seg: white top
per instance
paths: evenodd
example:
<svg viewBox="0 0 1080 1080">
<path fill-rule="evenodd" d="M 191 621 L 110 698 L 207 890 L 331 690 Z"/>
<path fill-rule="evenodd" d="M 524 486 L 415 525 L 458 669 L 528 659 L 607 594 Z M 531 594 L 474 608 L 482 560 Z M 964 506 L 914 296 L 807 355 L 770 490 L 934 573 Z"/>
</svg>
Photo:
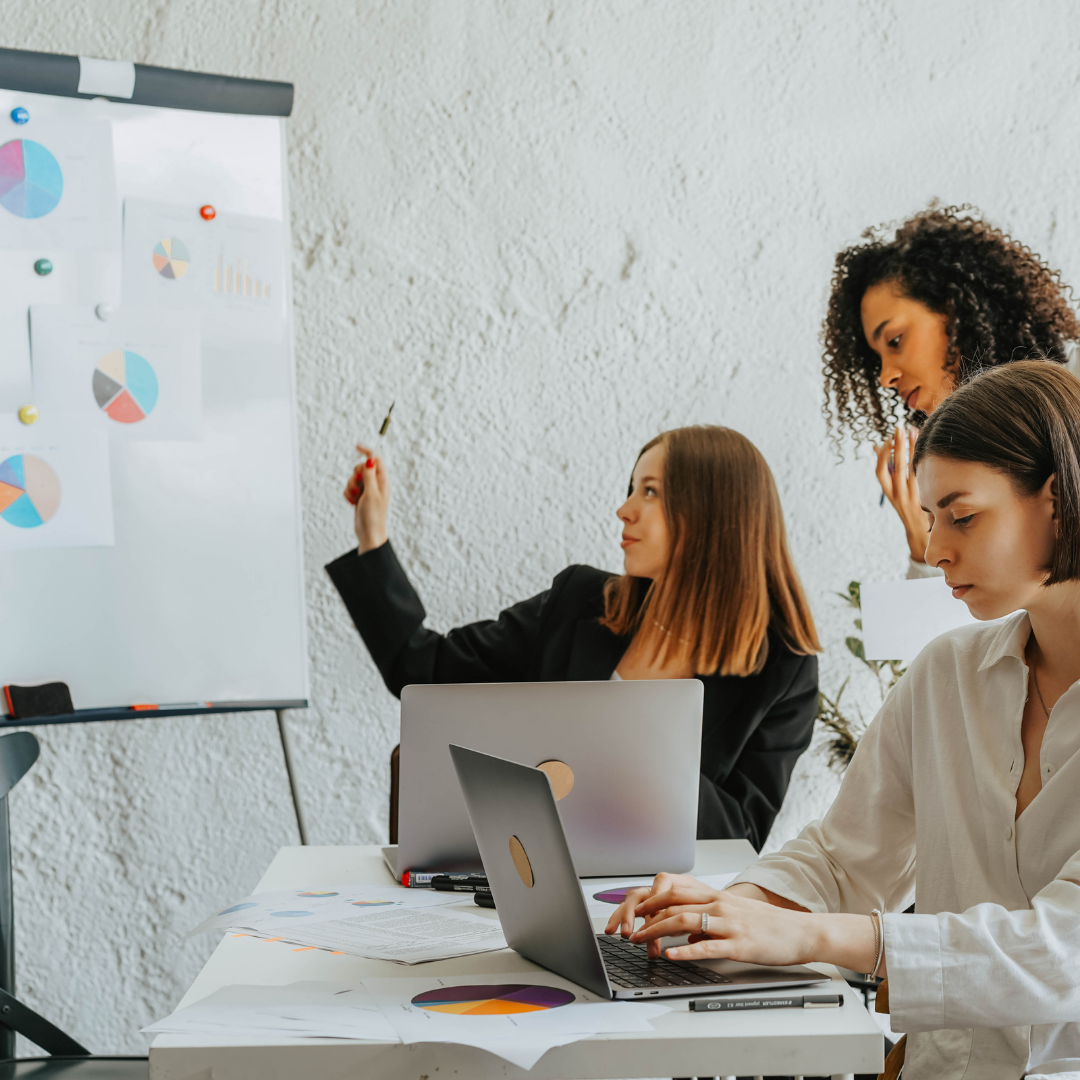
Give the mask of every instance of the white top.
<svg viewBox="0 0 1080 1080">
<path fill-rule="evenodd" d="M 864 735 L 831 810 L 778 852 L 764 857 L 741 877 L 817 911 L 868 913 L 876 906 L 886 911 L 884 927 L 892 1029 L 909 1033 L 904 1080 L 971 1078 L 1017 1080 L 1025 1073 L 1080 1070 L 1080 754 L 1080 682 L 1072 685 L 1053 708 L 1041 747 L 1042 790 L 1015 820 L 1015 796 L 1025 760 L 1020 734 L 1029 673 L 1022 654 L 1031 630 L 1026 611 L 999 622 L 962 627 L 938 637 L 920 653 Z M 902 914 L 915 898 L 918 914 Z"/>
</svg>

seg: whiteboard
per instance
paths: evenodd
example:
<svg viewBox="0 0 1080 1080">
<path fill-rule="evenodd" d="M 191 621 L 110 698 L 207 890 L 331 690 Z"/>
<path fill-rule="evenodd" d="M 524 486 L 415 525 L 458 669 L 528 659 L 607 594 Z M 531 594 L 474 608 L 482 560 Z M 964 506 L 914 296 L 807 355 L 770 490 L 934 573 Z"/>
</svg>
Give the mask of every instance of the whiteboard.
<svg viewBox="0 0 1080 1080">
<path fill-rule="evenodd" d="M 119 221 L 124 199 L 134 198 L 274 219 L 282 224 L 285 326 L 280 342 L 232 339 L 202 330 L 202 427 L 198 441 L 126 441 L 109 444 L 115 545 L 0 552 L 0 683 L 25 685 L 57 680 L 68 683 L 76 709 L 115 709 L 141 703 L 277 707 L 304 705 L 308 696 L 289 253 L 284 119 L 273 116 L 240 116 L 0 90 L 1 143 L 22 133 L 8 117 L 16 105 L 29 109 L 28 139 L 36 120 L 109 121 L 115 157 L 115 218 Z M 0 282 L 14 283 L 8 293 L 37 304 L 120 302 L 122 245 L 119 236 L 113 251 L 0 250 Z M 54 263 L 54 273 L 40 278 L 30 268 L 43 255 Z M 10 321 L 0 321 L 0 337 L 9 332 Z"/>
</svg>

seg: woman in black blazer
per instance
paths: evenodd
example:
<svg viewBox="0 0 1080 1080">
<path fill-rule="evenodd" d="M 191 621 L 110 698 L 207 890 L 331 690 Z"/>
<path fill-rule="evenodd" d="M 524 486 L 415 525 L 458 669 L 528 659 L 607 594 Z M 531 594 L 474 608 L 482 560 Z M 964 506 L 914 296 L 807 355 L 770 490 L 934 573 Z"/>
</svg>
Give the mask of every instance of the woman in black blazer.
<svg viewBox="0 0 1080 1080">
<path fill-rule="evenodd" d="M 387 539 L 385 529 L 389 486 L 384 464 L 372 455 L 354 472 L 345 496 L 356 503 L 355 524 L 360 546 L 326 567 L 389 690 L 398 697 L 405 684 L 699 677 L 704 686 L 698 838 L 746 838 L 760 851 L 782 802 L 796 760 L 810 744 L 817 704 L 817 641 L 810 613 L 788 554 L 779 502 L 768 465 L 748 440 L 727 428 L 697 427 L 668 432 L 649 443 L 638 457 L 626 502 L 620 508 L 626 574 L 619 576 L 578 564 L 562 571 L 546 591 L 504 610 L 497 619 L 478 622 L 440 634 L 424 627 L 425 610 Z"/>
</svg>

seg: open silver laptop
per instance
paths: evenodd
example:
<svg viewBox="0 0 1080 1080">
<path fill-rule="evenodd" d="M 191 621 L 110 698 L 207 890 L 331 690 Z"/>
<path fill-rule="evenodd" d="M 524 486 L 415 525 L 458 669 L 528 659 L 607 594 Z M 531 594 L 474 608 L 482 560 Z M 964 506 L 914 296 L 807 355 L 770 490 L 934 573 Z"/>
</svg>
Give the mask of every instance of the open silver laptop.
<svg viewBox="0 0 1080 1080">
<path fill-rule="evenodd" d="M 448 748 L 457 772 L 507 944 L 526 958 L 604 997 L 629 999 L 765 989 L 828 982 L 828 978 L 807 967 L 772 968 L 721 960 L 685 962 L 660 958 L 648 960 L 644 946 L 633 944 L 619 936 L 596 935 L 593 927 L 548 777 L 541 771 L 458 746 Z"/>
<path fill-rule="evenodd" d="M 397 847 L 383 849 L 388 865 L 398 879 L 406 871 L 466 871 L 480 868 L 479 853 L 447 747 L 451 742 L 548 770 L 558 796 L 569 845 L 581 874 L 592 876 L 635 875 L 688 870 L 693 866 L 697 822 L 703 689 L 699 679 L 650 681 L 408 685 L 402 691 Z"/>
</svg>

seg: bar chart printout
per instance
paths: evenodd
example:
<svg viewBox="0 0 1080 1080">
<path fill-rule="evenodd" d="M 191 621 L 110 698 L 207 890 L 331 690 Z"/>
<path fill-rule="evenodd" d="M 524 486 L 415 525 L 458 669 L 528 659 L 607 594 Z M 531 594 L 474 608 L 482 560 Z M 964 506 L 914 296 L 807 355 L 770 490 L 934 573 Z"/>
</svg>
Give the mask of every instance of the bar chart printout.
<svg viewBox="0 0 1080 1080">
<path fill-rule="evenodd" d="M 239 298 L 267 300 L 271 299 L 270 282 L 249 270 L 248 258 L 239 257 L 234 261 L 225 259 L 220 253 L 217 257 L 214 275 L 214 292 Z"/>
<path fill-rule="evenodd" d="M 212 220 L 203 220 L 191 205 L 159 203 L 130 198 L 124 200 L 124 253 L 123 292 L 125 305 L 199 312 L 204 340 L 281 341 L 286 323 L 286 266 L 283 222 L 220 210 Z"/>
</svg>

